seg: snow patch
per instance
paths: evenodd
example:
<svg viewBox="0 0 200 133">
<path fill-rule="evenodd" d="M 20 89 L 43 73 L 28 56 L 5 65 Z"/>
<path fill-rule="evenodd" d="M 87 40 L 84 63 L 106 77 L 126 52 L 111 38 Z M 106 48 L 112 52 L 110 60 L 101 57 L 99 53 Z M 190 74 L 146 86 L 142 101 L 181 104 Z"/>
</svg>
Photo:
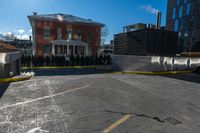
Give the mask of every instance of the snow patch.
<svg viewBox="0 0 200 133">
<path fill-rule="evenodd" d="M 24 76 L 31 76 L 31 77 L 35 76 L 35 74 L 32 70 L 31 72 L 22 72 L 21 75 Z"/>
<path fill-rule="evenodd" d="M 25 133 L 49 133 L 49 131 L 47 130 L 42 130 L 41 127 L 36 127 L 38 128 L 34 128 L 32 129 Z"/>
</svg>

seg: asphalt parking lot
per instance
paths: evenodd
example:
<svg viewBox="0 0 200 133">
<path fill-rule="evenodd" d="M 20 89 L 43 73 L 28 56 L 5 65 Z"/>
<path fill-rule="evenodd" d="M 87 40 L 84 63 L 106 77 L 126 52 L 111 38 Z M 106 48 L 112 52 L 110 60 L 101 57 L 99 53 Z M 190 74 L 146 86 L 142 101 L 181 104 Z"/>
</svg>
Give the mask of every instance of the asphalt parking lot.
<svg viewBox="0 0 200 133">
<path fill-rule="evenodd" d="M 89 73 L 78 72 L 78 70 L 71 70 L 82 74 L 80 75 L 71 73 L 67 75 L 55 73 L 56 76 L 50 76 L 43 74 L 34 77 L 30 80 L 16 83 L 6 84 L 1 84 L 0 107 L 0 133 L 199 133 L 200 129 L 200 85 L 198 81 L 200 80 L 200 75 L 190 74 L 171 77 L 159 76 L 130 75 L 103 74 L 96 72 L 91 74 Z M 180 77 L 191 77 L 187 79 L 194 77 L 194 80 L 181 79 Z"/>
</svg>

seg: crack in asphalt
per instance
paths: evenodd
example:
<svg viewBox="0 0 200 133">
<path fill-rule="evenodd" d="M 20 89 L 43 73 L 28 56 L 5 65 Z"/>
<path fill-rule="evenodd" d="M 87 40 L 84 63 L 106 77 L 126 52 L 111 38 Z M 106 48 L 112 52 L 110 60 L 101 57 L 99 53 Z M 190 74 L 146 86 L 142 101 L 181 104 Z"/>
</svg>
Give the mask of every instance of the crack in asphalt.
<svg viewBox="0 0 200 133">
<path fill-rule="evenodd" d="M 134 113 L 137 117 L 142 117 L 147 118 L 158 121 L 158 122 L 165 123 L 165 121 L 160 119 L 159 117 L 152 117 L 144 114 L 140 114 Z"/>
<path fill-rule="evenodd" d="M 118 114 L 122 115 L 126 115 L 130 114 L 134 115 L 138 117 L 141 117 L 154 120 L 161 123 L 166 123 L 166 122 L 170 124 L 175 126 L 181 124 L 182 124 L 182 122 L 172 117 L 167 117 L 169 118 L 162 119 L 156 116 L 151 116 L 143 114 L 133 113 L 128 113 L 117 111 L 108 110 L 104 110 L 105 112 Z"/>
<path fill-rule="evenodd" d="M 118 111 L 106 110 L 103 111 L 105 112 L 112 113 L 124 115 L 130 114 L 134 114 L 132 113 L 126 113 Z"/>
</svg>

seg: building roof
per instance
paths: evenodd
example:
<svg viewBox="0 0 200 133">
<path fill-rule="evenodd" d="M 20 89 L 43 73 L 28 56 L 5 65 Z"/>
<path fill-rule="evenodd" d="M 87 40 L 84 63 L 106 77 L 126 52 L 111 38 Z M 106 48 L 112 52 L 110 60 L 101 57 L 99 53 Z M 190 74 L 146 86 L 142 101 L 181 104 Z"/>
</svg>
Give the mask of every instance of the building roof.
<svg viewBox="0 0 200 133">
<path fill-rule="evenodd" d="M 103 27 L 104 25 L 104 24 L 96 22 L 90 19 L 87 19 L 71 15 L 67 14 L 58 13 L 56 14 L 36 14 L 29 16 L 28 15 L 29 20 L 43 20 L 63 22 L 74 23 L 81 23 L 93 25 L 99 26 Z"/>
<path fill-rule="evenodd" d="M 13 52 L 17 52 L 18 51 L 15 46 L 11 45 L 6 43 L 1 40 L 0 41 L 0 53 L 4 53 Z"/>
</svg>

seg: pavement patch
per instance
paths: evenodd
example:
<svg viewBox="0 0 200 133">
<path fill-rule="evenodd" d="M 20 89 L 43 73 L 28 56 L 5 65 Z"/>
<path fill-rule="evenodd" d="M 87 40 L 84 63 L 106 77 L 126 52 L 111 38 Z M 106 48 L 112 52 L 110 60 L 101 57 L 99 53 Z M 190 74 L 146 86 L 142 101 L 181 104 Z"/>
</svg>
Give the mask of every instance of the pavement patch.
<svg viewBox="0 0 200 133">
<path fill-rule="evenodd" d="M 173 71 L 159 72 L 152 72 L 138 71 L 135 71 L 131 72 L 111 72 L 111 74 L 132 74 L 147 75 L 169 75 L 184 74 L 188 74 L 194 72 L 192 71 Z"/>
</svg>

